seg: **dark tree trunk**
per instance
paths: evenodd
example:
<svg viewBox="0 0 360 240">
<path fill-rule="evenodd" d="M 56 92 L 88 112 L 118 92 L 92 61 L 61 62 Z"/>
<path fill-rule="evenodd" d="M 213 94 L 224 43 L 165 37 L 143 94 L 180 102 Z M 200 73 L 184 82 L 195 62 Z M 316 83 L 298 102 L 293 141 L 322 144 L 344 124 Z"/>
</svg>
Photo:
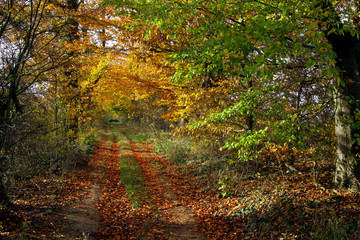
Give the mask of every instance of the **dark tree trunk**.
<svg viewBox="0 0 360 240">
<path fill-rule="evenodd" d="M 0 207 L 1 205 L 6 206 L 12 206 L 11 202 L 9 198 L 5 187 L 3 183 L 1 177 L 0 179 Z"/>
<path fill-rule="evenodd" d="M 72 110 L 75 111 L 69 123 L 69 128 L 72 132 L 71 137 L 71 141 L 76 141 L 79 130 L 79 114 L 77 111 L 77 107 L 80 102 L 80 94 L 78 93 L 79 83 L 79 73 L 77 69 L 75 61 L 69 61 L 69 65 L 65 73 L 65 74 L 68 79 L 68 88 L 72 91 L 72 95 L 70 101 L 72 105 Z M 69 43 L 73 43 L 79 39 L 79 23 L 75 16 L 70 16 L 68 22 L 66 39 Z M 66 9 L 72 14 L 76 13 L 82 1 L 76 0 L 66 0 Z M 76 53 L 75 50 L 68 53 L 69 58 L 74 57 Z"/>
<path fill-rule="evenodd" d="M 357 139 L 358 134 L 360 134 L 360 129 L 354 125 L 360 120 L 356 118 L 356 112 L 360 107 L 360 40 L 355 37 L 352 37 L 350 33 L 346 33 L 343 35 L 338 35 L 335 33 L 329 35 L 327 37 L 332 45 L 333 49 L 337 55 L 336 64 L 340 72 L 340 83 L 337 85 L 335 97 L 335 104 L 336 108 L 335 113 L 335 133 L 337 140 L 336 162 L 335 183 L 339 188 L 348 188 L 356 190 L 360 190 L 360 166 L 359 157 L 360 151 Z"/>
<path fill-rule="evenodd" d="M 254 115 L 251 113 L 249 113 L 246 118 L 246 123 L 248 127 L 248 130 L 253 131 L 254 127 L 255 120 L 254 119 Z M 252 90 L 253 86 L 253 82 L 254 81 L 250 80 L 248 82 L 248 89 Z"/>
</svg>

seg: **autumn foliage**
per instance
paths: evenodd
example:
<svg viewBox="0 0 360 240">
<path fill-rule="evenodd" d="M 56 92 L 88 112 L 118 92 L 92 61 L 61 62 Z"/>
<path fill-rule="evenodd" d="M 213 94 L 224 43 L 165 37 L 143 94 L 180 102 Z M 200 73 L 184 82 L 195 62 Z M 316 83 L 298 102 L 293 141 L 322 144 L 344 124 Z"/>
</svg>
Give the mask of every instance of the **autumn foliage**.
<svg viewBox="0 0 360 240">
<path fill-rule="evenodd" d="M 158 238 L 236 239 L 359 239 L 359 200 L 360 179 L 359 160 L 360 118 L 359 3 L 355 1 L 242 1 L 235 4 L 231 1 L 193 1 L 51 0 L 5 0 L 0 3 L 0 160 L 0 237 L 11 239 L 87 238 L 108 239 Z M 89 230 L 78 221 L 80 208 L 88 208 L 96 217 Z M 68 226 L 76 222 L 78 231 Z"/>
</svg>

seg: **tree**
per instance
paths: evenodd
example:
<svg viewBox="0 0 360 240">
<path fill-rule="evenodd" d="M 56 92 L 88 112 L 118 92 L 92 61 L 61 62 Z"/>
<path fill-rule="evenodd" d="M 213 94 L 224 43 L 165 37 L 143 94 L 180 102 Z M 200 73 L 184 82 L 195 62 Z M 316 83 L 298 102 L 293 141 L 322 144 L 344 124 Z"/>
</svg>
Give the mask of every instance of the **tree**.
<svg viewBox="0 0 360 240">
<path fill-rule="evenodd" d="M 0 9 L 2 17 L 0 29 L 0 46 L 2 50 L 0 54 L 0 66 L 1 70 L 0 81 L 0 138 L 1 162 L 5 159 L 10 147 L 15 143 L 10 141 L 16 127 L 14 120 L 17 116 L 24 114 L 24 104 L 21 100 L 22 96 L 31 93 L 36 93 L 38 86 L 44 81 L 43 77 L 46 72 L 56 68 L 63 63 L 65 59 L 64 54 L 53 47 L 59 36 L 60 30 L 63 25 L 56 22 L 52 13 L 48 0 L 37 0 L 21 1 L 10 0 L 1 2 Z M 2 181 L 0 179 L 0 203 L 9 204 L 9 199 L 6 194 Z"/>
<path fill-rule="evenodd" d="M 66 26 L 65 30 L 62 35 L 62 38 L 67 44 L 66 52 L 69 60 L 62 68 L 57 70 L 58 76 L 58 91 L 64 106 L 66 104 L 68 133 L 73 143 L 77 141 L 81 127 L 85 125 L 93 112 L 91 110 L 97 111 L 101 107 L 102 103 L 96 103 L 95 96 L 99 95 L 96 86 L 106 80 L 106 71 L 116 71 L 116 68 L 109 68 L 110 60 L 111 57 L 116 58 L 124 57 L 127 50 L 123 24 L 124 18 L 116 17 L 111 17 L 114 13 L 113 9 L 102 6 L 98 0 L 83 1 L 79 0 L 69 0 L 65 1 L 57 1 L 56 6 L 63 10 L 62 20 Z"/>
<path fill-rule="evenodd" d="M 337 140 L 337 163 L 335 175 L 335 183 L 340 187 L 345 187 L 353 189 L 360 190 L 360 151 L 359 147 L 360 141 L 360 117 L 359 113 L 360 101 L 360 41 L 359 34 L 360 20 L 359 16 L 360 10 L 360 6 L 358 1 L 345 1 L 342 6 L 335 7 L 330 1 L 324 1 L 319 3 L 323 18 L 319 20 L 326 22 L 327 26 L 322 25 L 327 38 L 336 54 L 336 66 L 339 72 L 338 80 L 335 92 L 335 100 L 336 104 L 335 117 L 335 132 Z M 337 8 L 345 8 L 344 12 L 345 16 L 340 15 Z"/>
<path fill-rule="evenodd" d="M 123 47 L 117 47 L 114 43 L 120 39 L 113 34 L 122 31 L 120 18 L 109 19 L 111 9 L 100 6 L 98 1 L 88 1 L 66 0 L 9 0 L 0 3 L 0 13 L 2 17 L 0 28 L 0 46 L 3 51 L 0 52 L 0 157 L 1 177 L 6 175 L 12 160 L 22 160 L 34 153 L 37 157 L 30 163 L 42 164 L 45 169 L 61 167 L 61 157 L 66 155 L 65 151 L 74 152 L 78 150 L 74 144 L 78 137 L 78 130 L 80 124 L 84 130 L 91 123 L 91 119 L 100 112 L 101 103 L 96 102 L 96 86 L 101 80 L 110 61 L 109 53 L 116 55 L 123 55 Z M 0 204 L 11 204 L 3 183 L 0 178 Z M 57 145 L 56 156 L 51 156 L 51 151 L 43 153 L 42 148 L 52 149 Z M 22 156 L 13 157 L 17 153 L 23 153 Z M 105 44 L 110 38 L 113 44 Z M 62 141 L 53 144 L 55 138 Z M 72 149 L 67 148 L 71 141 Z M 66 132 L 63 126 L 68 127 Z M 36 139 L 35 134 L 40 134 Z"/>
<path fill-rule="evenodd" d="M 213 86 L 220 86 L 226 80 L 232 83 L 232 87 L 223 93 L 228 98 L 226 106 L 205 108 L 201 110 L 194 105 L 195 110 L 190 131 L 226 122 L 237 122 L 243 129 L 233 129 L 238 133 L 225 135 L 226 141 L 224 148 L 238 149 L 240 158 L 253 159 L 268 147 L 279 145 L 294 147 L 313 147 L 306 144 L 306 131 L 314 129 L 317 119 L 312 116 L 319 111 L 332 113 L 328 106 L 328 97 L 323 94 L 319 88 L 324 87 L 323 92 L 330 92 L 325 83 L 331 83 L 334 88 L 333 94 L 336 98 L 336 109 L 337 163 L 335 181 L 338 187 L 345 188 L 359 189 L 360 174 L 358 161 L 359 113 L 358 109 L 359 97 L 358 57 L 359 45 L 359 10 L 357 1 L 240 1 L 235 3 L 227 0 L 217 1 L 131 1 L 110 0 L 106 1 L 116 5 L 121 13 L 129 15 L 143 24 L 148 24 L 147 31 L 150 36 L 155 25 L 172 41 L 167 45 L 162 47 L 163 51 L 169 48 L 176 50 L 167 56 L 178 66 L 173 80 L 189 87 L 211 75 Z M 314 88 L 319 95 L 300 113 L 292 110 L 291 103 L 294 90 L 288 83 L 290 78 L 299 84 L 297 110 L 304 102 L 300 96 L 311 96 Z M 294 69 L 302 69 L 306 75 L 294 78 Z M 196 95 L 182 93 L 188 98 Z M 189 105 L 182 106 L 182 113 Z M 220 125 L 216 128 L 224 129 L 224 125 Z M 300 128 L 304 134 L 300 135 Z"/>
</svg>

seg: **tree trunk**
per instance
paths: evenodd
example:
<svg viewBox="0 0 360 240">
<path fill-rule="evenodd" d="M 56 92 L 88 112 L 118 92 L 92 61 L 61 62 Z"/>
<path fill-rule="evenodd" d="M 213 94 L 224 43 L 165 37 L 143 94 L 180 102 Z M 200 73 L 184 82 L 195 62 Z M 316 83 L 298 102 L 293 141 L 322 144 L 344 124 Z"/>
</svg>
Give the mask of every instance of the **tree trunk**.
<svg viewBox="0 0 360 240">
<path fill-rule="evenodd" d="M 247 123 L 248 130 L 253 131 L 254 127 L 255 120 L 254 119 L 254 115 L 252 113 L 248 113 L 250 114 L 247 114 L 246 121 L 246 125 Z M 252 92 L 253 84 L 253 80 L 249 80 L 248 83 L 248 90 L 250 89 Z"/>
<path fill-rule="evenodd" d="M 356 156 L 358 144 L 354 135 L 354 130 L 351 126 L 351 111 L 347 100 L 345 95 L 341 94 L 336 94 L 336 98 L 335 103 L 336 107 L 335 116 L 335 135 L 337 140 L 336 153 L 336 161 L 335 184 L 340 188 L 348 188 L 356 190 L 360 190 L 359 180 L 360 178 L 359 172 L 359 168 L 360 164 L 357 164 L 358 160 Z"/>
<path fill-rule="evenodd" d="M 337 55 L 336 64 L 340 72 L 340 83 L 338 83 L 335 96 L 335 134 L 337 139 L 336 162 L 336 169 L 334 183 L 340 188 L 347 188 L 356 190 L 360 190 L 360 166 L 359 157 L 360 151 L 357 137 L 360 132 L 360 128 L 355 126 L 359 120 L 356 115 L 357 110 L 360 106 L 360 40 L 356 39 L 356 37 L 352 37 L 350 33 L 346 33 L 343 35 L 332 34 L 328 35 L 328 39 L 332 45 L 333 49 Z"/>
<path fill-rule="evenodd" d="M 2 181 L 1 176 L 0 178 L 0 206 L 3 205 L 7 206 L 11 206 L 12 205 L 7 193 L 6 189 Z"/>
<path fill-rule="evenodd" d="M 79 81 L 79 72 L 76 66 L 76 61 L 71 60 L 68 63 L 67 69 L 65 71 L 65 75 L 68 81 L 68 91 L 72 91 L 72 95 L 69 100 L 71 107 L 70 106 L 71 111 L 74 111 L 69 123 L 69 128 L 71 131 L 70 141 L 75 142 L 78 137 L 79 127 L 79 121 L 78 104 L 80 104 Z M 66 41 L 71 44 L 80 39 L 79 34 L 79 23 L 74 14 L 77 12 L 82 1 L 76 0 L 66 0 L 66 8 L 70 13 L 68 21 Z M 73 50 L 68 53 L 69 58 L 76 56 L 76 50 Z"/>
</svg>

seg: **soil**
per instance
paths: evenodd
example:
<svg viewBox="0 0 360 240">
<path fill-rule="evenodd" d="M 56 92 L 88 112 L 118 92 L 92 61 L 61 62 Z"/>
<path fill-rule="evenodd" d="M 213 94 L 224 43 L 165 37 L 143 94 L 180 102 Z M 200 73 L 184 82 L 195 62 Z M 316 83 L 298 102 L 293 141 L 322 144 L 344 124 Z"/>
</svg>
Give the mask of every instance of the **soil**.
<svg viewBox="0 0 360 240">
<path fill-rule="evenodd" d="M 191 209 L 183 202 L 179 199 L 168 178 L 166 168 L 162 158 L 153 154 L 150 147 L 145 144 L 137 144 L 128 138 L 130 142 L 132 151 L 134 152 L 135 159 L 140 165 L 145 178 L 148 183 L 148 187 L 156 205 L 161 210 L 157 224 L 154 224 L 152 231 L 159 233 L 158 238 L 161 233 L 166 233 L 168 239 L 197 239 L 201 240 L 206 238 L 197 231 L 198 227 L 195 217 Z M 163 168 L 158 168 L 154 167 L 155 163 L 160 164 Z M 155 195 L 160 192 L 161 194 Z"/>
<path fill-rule="evenodd" d="M 183 204 L 181 202 L 172 188 L 168 178 L 164 175 L 159 174 L 159 169 L 154 168 L 152 162 L 154 158 L 149 148 L 145 148 L 129 139 L 132 151 L 136 160 L 140 165 L 149 189 L 149 194 L 157 194 L 154 192 L 160 190 L 162 194 L 155 196 L 151 196 L 157 208 L 160 209 L 156 214 L 147 217 L 145 221 L 150 222 L 150 226 L 148 230 L 149 234 L 145 234 L 144 238 L 149 239 L 206 239 L 196 230 L 198 226 L 192 210 Z M 67 229 L 68 233 L 66 234 L 71 239 L 99 239 L 103 237 L 102 230 L 101 211 L 97 205 L 102 196 L 102 189 L 100 181 L 104 182 L 108 185 L 118 185 L 118 183 L 111 183 L 111 181 L 116 181 L 117 178 L 106 179 L 106 172 L 113 171 L 120 167 L 113 160 L 119 158 L 119 148 L 116 144 L 116 137 L 113 144 L 99 143 L 95 151 L 101 151 L 101 155 L 96 153 L 94 155 L 98 156 L 91 169 L 101 169 L 102 173 L 94 172 L 88 174 L 98 176 L 102 175 L 102 179 L 94 178 L 94 184 L 87 189 L 88 194 L 77 206 L 66 211 L 69 222 Z M 113 202 L 122 201 L 123 196 L 119 196 L 119 199 L 112 199 Z M 115 234 L 116 238 L 121 239 L 127 239 L 127 236 L 120 237 L 120 232 L 119 235 Z M 122 223 L 123 226 L 128 223 Z M 109 137 L 106 134 L 105 138 Z"/>
<path fill-rule="evenodd" d="M 163 219 L 164 223 L 163 228 L 165 231 L 170 233 L 170 239 L 207 239 L 197 232 L 198 225 L 191 209 L 181 204 L 178 199 L 176 195 L 172 189 L 166 178 L 162 177 L 160 179 L 160 184 L 165 187 L 164 198 L 169 201 L 170 208 L 163 212 L 170 217 L 167 220 Z"/>
<path fill-rule="evenodd" d="M 90 187 L 88 196 L 80 203 L 78 207 L 70 209 L 66 212 L 68 216 L 69 221 L 68 234 L 72 239 L 95 239 L 94 236 L 98 229 L 100 220 L 100 216 L 99 212 L 96 207 L 96 205 L 101 195 L 101 190 L 99 184 L 95 184 Z"/>
</svg>

